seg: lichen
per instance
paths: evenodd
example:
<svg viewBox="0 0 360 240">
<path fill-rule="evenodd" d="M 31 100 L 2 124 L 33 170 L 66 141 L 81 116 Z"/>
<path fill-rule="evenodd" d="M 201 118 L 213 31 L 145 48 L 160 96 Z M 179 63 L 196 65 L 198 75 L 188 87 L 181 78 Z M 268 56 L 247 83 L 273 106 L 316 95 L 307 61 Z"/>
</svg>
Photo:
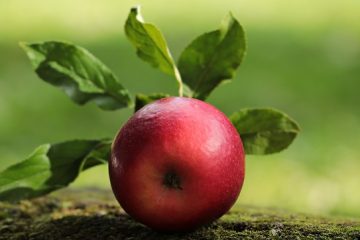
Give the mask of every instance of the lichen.
<svg viewBox="0 0 360 240">
<path fill-rule="evenodd" d="M 276 209 L 267 209 L 250 206 L 244 206 L 231 211 L 219 220 L 209 225 L 188 233 L 165 234 L 156 232 L 136 222 L 123 212 L 113 198 L 110 192 L 93 189 L 91 190 L 83 190 L 63 191 L 51 196 L 36 199 L 23 201 L 13 204 L 0 202 L 0 240 L 31 240 L 76 239 L 113 240 L 117 239 L 130 240 L 141 239 L 172 240 L 183 239 L 187 240 L 200 239 L 205 240 L 238 239 L 343 239 L 360 240 L 360 220 L 355 220 L 313 216 L 288 212 Z"/>
</svg>

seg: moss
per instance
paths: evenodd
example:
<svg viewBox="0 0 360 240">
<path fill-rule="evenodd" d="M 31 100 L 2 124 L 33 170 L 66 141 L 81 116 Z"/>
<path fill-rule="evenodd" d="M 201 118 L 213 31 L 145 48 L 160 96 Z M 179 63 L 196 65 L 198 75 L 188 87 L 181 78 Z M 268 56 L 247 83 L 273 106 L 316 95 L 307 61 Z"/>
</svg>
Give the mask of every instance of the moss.
<svg viewBox="0 0 360 240">
<path fill-rule="evenodd" d="M 110 240 L 121 239 L 127 240 L 144 239 L 168 240 L 183 239 L 187 240 L 194 239 L 200 239 L 204 240 L 211 239 L 302 239 L 345 239 L 360 240 L 360 221 L 355 220 L 320 217 L 291 213 L 276 209 L 267 209 L 248 206 L 243 206 L 238 209 L 231 211 L 222 218 L 214 223 L 189 233 L 177 234 L 164 234 L 155 232 L 134 221 L 122 211 L 114 201 L 111 192 L 93 189 L 81 191 L 63 191 L 54 195 L 29 201 L 22 201 L 16 204 L 0 203 L 0 239 L 13 240 L 23 240 L 82 239 Z"/>
</svg>

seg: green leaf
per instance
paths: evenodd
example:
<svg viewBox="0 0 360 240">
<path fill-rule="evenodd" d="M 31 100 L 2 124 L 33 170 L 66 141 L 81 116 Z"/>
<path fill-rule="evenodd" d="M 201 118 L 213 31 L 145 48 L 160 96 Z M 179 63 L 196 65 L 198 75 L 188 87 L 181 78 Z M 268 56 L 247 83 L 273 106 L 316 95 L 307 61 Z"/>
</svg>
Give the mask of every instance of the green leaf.
<svg viewBox="0 0 360 240">
<path fill-rule="evenodd" d="M 100 164 L 106 163 L 110 156 L 110 152 L 111 140 L 74 140 L 66 142 L 51 145 L 45 144 L 40 146 L 26 159 L 16 164 L 11 166 L 0 173 L 0 201 L 13 201 L 41 196 L 61 188 L 65 187 L 75 180 L 81 171 Z"/>
<path fill-rule="evenodd" d="M 164 37 L 158 28 L 152 24 L 144 22 L 143 18 L 140 13 L 140 7 L 133 7 L 130 12 L 125 25 L 125 32 L 127 36 L 130 41 L 135 47 L 137 51 L 137 55 L 143 60 L 147 62 L 152 66 L 159 69 L 163 72 L 170 75 L 175 77 L 178 82 L 179 86 L 179 95 L 182 96 L 183 89 L 181 77 L 173 59 Z"/>
<path fill-rule="evenodd" d="M 169 94 L 159 93 L 156 93 L 148 95 L 142 94 L 138 94 L 136 95 L 135 106 L 135 112 L 137 111 L 144 106 L 159 99 L 168 97 L 170 96 Z"/>
<path fill-rule="evenodd" d="M 192 90 L 191 97 L 197 98 L 203 100 L 207 98 L 211 91 L 212 91 L 222 82 L 233 78 L 236 70 L 242 61 L 246 49 L 245 34 L 243 28 L 231 13 L 223 20 L 223 21 L 219 29 L 202 35 L 197 38 L 187 46 L 180 56 L 178 63 L 178 67 L 184 83 Z"/>
<path fill-rule="evenodd" d="M 63 42 L 49 41 L 50 42 L 32 43 L 20 43 L 29 58 L 38 76 L 45 81 L 55 86 L 60 88 L 76 103 L 82 105 L 90 101 L 94 101 L 101 109 L 108 110 L 114 110 L 132 105 L 130 94 L 121 84 L 109 68 L 84 48 L 68 43 Z"/>
<path fill-rule="evenodd" d="M 246 154 L 268 154 L 278 152 L 288 147 L 299 133 L 300 129 L 297 123 L 285 114 L 279 111 L 272 109 L 244 109 L 234 113 L 229 118 L 239 133 L 245 149 Z"/>
</svg>

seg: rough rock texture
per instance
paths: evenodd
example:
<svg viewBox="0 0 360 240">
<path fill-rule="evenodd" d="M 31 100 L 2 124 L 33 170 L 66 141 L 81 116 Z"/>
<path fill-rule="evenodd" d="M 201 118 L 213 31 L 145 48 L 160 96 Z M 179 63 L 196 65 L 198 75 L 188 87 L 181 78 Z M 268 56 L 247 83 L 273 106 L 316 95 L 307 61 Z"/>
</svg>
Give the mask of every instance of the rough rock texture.
<svg viewBox="0 0 360 240">
<path fill-rule="evenodd" d="M 61 191 L 52 196 L 40 198 L 29 201 L 24 201 L 14 204 L 0 202 L 0 240 L 24 240 L 81 239 L 112 240 L 119 239 L 123 240 L 148 239 L 160 240 L 171 239 L 212 239 L 311 239 L 343 239 L 360 240 L 360 220 L 355 220 L 319 217 L 297 214 L 274 209 L 266 209 L 247 206 L 243 206 L 232 211 L 216 222 L 189 233 L 168 234 L 155 232 L 134 221 L 124 213 L 113 199 L 112 192 L 92 189 L 78 191 L 72 190 Z"/>
</svg>

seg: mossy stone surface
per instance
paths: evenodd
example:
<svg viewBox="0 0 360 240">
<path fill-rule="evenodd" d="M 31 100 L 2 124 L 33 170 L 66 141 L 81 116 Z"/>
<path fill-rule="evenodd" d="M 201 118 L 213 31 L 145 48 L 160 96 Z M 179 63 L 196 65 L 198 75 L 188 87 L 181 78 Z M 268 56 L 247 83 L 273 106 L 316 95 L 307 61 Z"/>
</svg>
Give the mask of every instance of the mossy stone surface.
<svg viewBox="0 0 360 240">
<path fill-rule="evenodd" d="M 96 189 L 70 190 L 61 191 L 53 195 L 28 201 L 22 201 L 18 203 L 8 203 L 0 202 L 0 240 L 50 240 L 57 239 L 66 240 L 71 239 L 78 240 L 114 240 L 118 239 L 125 240 L 148 239 L 158 240 L 175 239 L 200 239 L 204 240 L 223 239 L 300 239 L 343 239 L 360 240 L 360 220 L 319 217 L 293 213 L 274 209 L 267 209 L 248 206 L 243 206 L 231 211 L 219 220 L 192 232 L 172 234 L 158 233 L 134 221 L 121 210 L 119 206 L 114 200 L 111 192 Z"/>
</svg>

